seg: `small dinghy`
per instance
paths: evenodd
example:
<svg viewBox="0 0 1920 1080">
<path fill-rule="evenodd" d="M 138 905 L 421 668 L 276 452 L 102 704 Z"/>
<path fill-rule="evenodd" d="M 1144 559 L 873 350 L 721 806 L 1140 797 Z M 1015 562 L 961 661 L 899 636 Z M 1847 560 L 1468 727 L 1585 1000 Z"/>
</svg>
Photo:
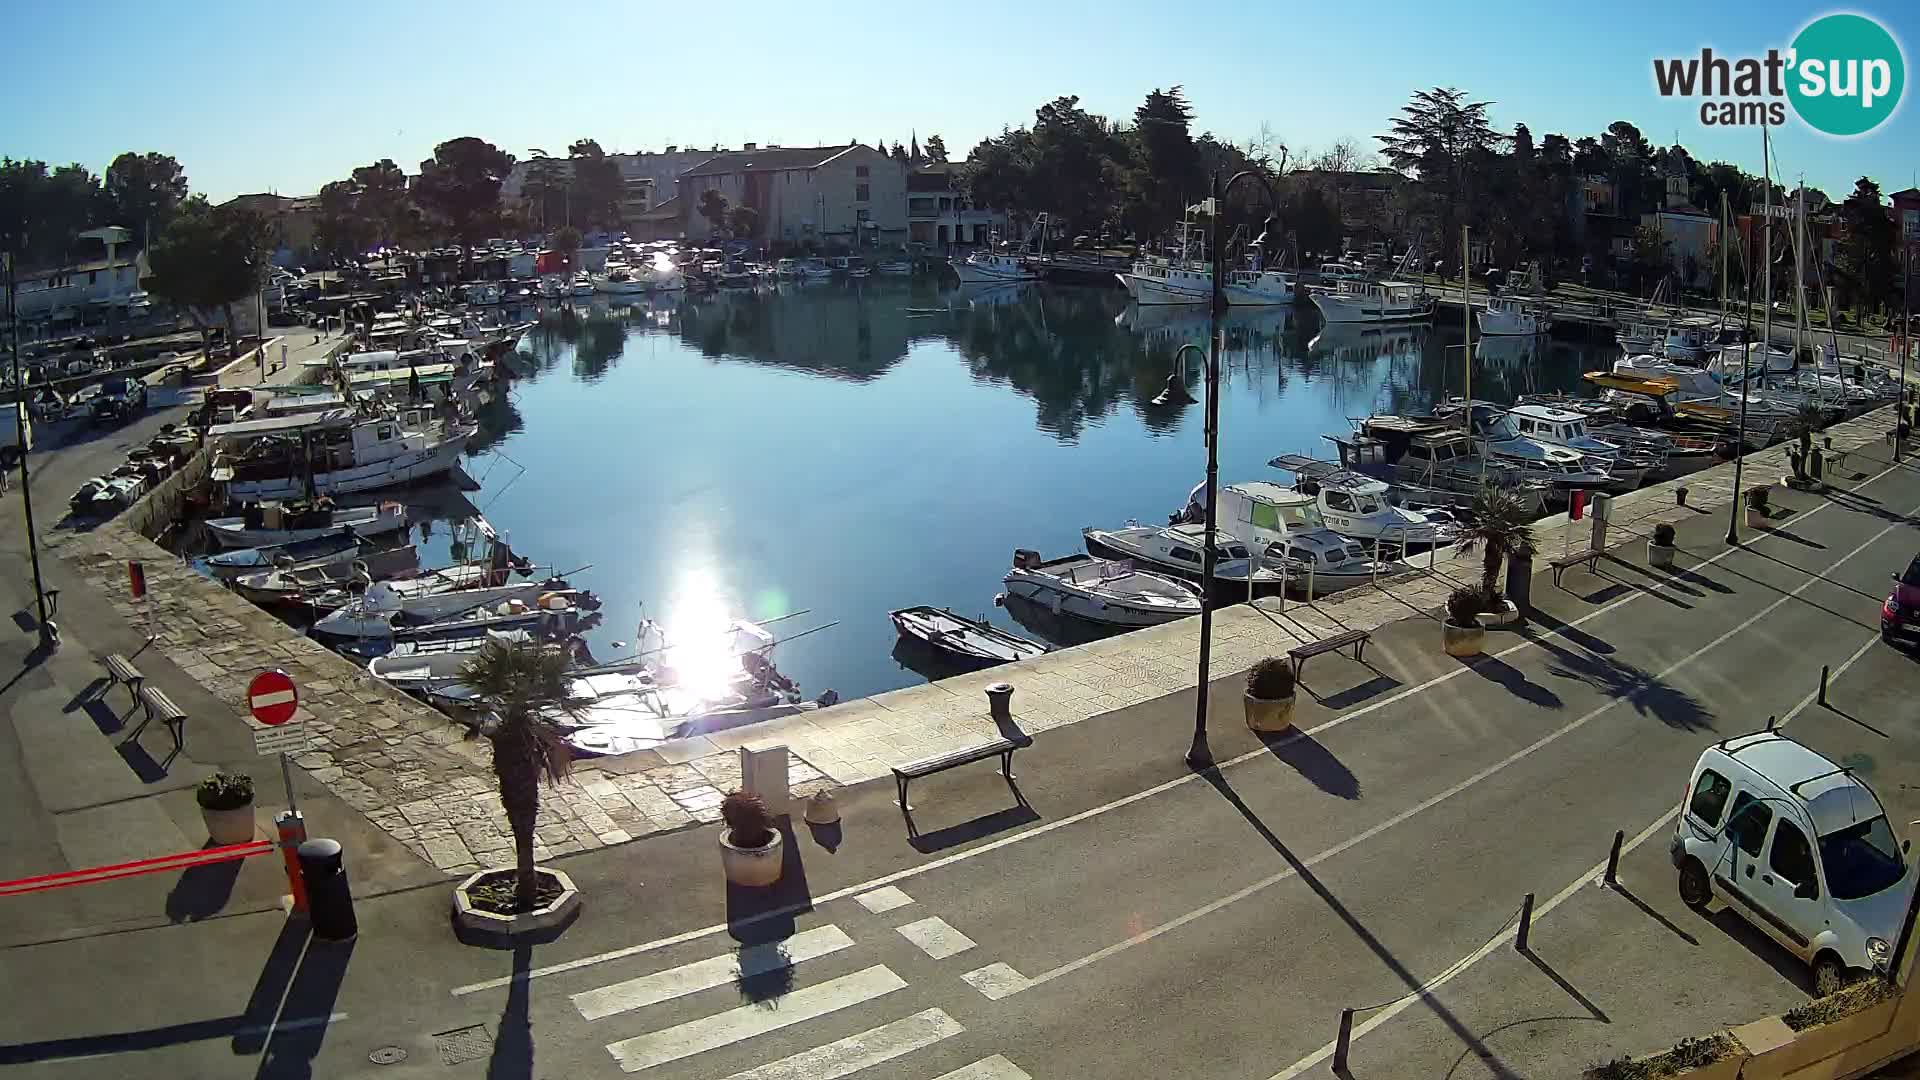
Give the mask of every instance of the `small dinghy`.
<svg viewBox="0 0 1920 1080">
<path fill-rule="evenodd" d="M 1106 560 L 1084 554 L 1043 561 L 1037 552 L 1021 548 L 1015 552 L 1012 568 L 1004 579 L 1008 596 L 1028 598 L 1057 615 L 1069 615 L 1103 625 L 1135 627 L 1159 624 L 1202 613 L 1202 598 L 1199 589 L 1173 577 L 1135 569 L 1130 560 Z"/>
<path fill-rule="evenodd" d="M 323 564 L 358 554 L 364 541 L 348 526 L 339 531 L 291 543 L 229 550 L 208 557 L 206 561 L 209 570 L 216 579 L 227 580 L 290 563 L 296 566 Z"/>
<path fill-rule="evenodd" d="M 365 553 L 352 551 L 333 558 L 301 564 L 281 565 L 273 569 L 241 574 L 230 582 L 233 589 L 251 602 L 264 606 L 291 605 L 307 606 L 321 612 L 331 611 L 347 604 L 354 594 L 377 582 L 413 575 L 419 571 L 417 547 L 409 546 Z"/>
<path fill-rule="evenodd" d="M 917 606 L 890 611 L 890 617 L 902 639 L 920 643 L 948 657 L 977 666 L 986 666 L 1040 656 L 1048 650 L 1042 645 L 994 627 L 983 620 L 967 619 L 948 610 L 924 606 Z"/>
<path fill-rule="evenodd" d="M 350 527 L 357 536 L 371 536 L 404 528 L 408 523 L 407 508 L 394 502 L 371 507 L 336 508 L 331 506 L 288 507 L 274 502 L 246 507 L 240 516 L 206 520 L 204 524 L 217 544 L 228 549 L 287 544 L 343 532 Z"/>
</svg>

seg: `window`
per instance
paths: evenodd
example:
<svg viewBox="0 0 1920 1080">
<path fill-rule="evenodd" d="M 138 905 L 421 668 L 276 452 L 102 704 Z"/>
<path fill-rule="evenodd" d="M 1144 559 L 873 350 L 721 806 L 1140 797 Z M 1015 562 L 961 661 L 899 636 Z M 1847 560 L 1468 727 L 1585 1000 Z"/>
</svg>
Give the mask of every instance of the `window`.
<svg viewBox="0 0 1920 1080">
<path fill-rule="evenodd" d="M 856 184 L 855 201 L 860 202 L 870 201 L 870 185 L 865 183 Z"/>
<path fill-rule="evenodd" d="M 1288 554 L 1290 558 L 1302 564 L 1310 566 L 1316 564 L 1316 555 L 1313 550 L 1298 546 L 1294 546 L 1289 549 Z"/>
<path fill-rule="evenodd" d="M 1874 894 L 1898 882 L 1905 873 L 1901 852 L 1884 816 L 1876 817 L 1820 837 L 1821 860 L 1826 869 L 1828 884 L 1834 898 L 1842 900 L 1856 899 Z"/>
<path fill-rule="evenodd" d="M 1431 458 L 1432 453 L 1426 446 L 1414 445 L 1407 448 L 1406 455 L 1408 458 L 1416 460 L 1426 460 Z"/>
<path fill-rule="evenodd" d="M 1250 558 L 1250 553 L 1244 546 L 1232 545 L 1221 549 L 1220 555 L 1229 560 L 1245 560 Z"/>
<path fill-rule="evenodd" d="M 1689 804 L 1689 811 L 1703 823 L 1711 827 L 1717 827 L 1731 790 L 1730 782 L 1712 770 L 1704 770 L 1696 784 L 1694 792 Z"/>
<path fill-rule="evenodd" d="M 1777 827 L 1768 863 L 1770 868 L 1788 883 L 1797 886 L 1817 883 L 1811 848 L 1805 834 L 1793 823 L 1783 820 Z"/>
<path fill-rule="evenodd" d="M 1727 833 L 1740 850 L 1753 857 L 1759 857 L 1768 827 L 1771 823 L 1773 815 L 1772 809 L 1743 790 L 1736 797 L 1726 827 Z"/>
<path fill-rule="evenodd" d="M 870 220 L 871 210 L 864 208 L 856 209 L 856 222 L 864 224 Z"/>
<path fill-rule="evenodd" d="M 1354 508 L 1353 500 L 1347 493 L 1338 491 L 1327 491 L 1326 496 L 1326 504 L 1331 509 L 1343 512 L 1352 512 Z"/>
<path fill-rule="evenodd" d="M 377 438 L 380 440 L 386 440 L 392 438 L 392 430 L 390 426 L 382 425 L 377 430 Z"/>
<path fill-rule="evenodd" d="M 861 178 L 867 178 L 870 174 L 868 165 L 857 165 L 855 169 L 855 176 Z"/>
<path fill-rule="evenodd" d="M 1201 561 L 1198 552 L 1182 547 L 1175 546 L 1169 549 L 1169 556 L 1178 561 L 1197 563 Z"/>
</svg>

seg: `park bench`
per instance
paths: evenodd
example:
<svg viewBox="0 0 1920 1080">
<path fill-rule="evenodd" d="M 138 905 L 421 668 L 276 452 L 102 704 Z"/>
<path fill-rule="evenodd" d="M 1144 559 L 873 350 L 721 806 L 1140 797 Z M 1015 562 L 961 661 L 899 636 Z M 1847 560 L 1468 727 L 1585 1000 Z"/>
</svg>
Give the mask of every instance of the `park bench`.
<svg viewBox="0 0 1920 1080">
<path fill-rule="evenodd" d="M 1589 573 L 1596 573 L 1596 563 L 1602 552 L 1589 548 L 1551 560 L 1549 565 L 1553 573 L 1553 580 L 1556 587 L 1560 587 L 1562 578 L 1567 569 L 1585 562 Z"/>
<path fill-rule="evenodd" d="M 133 701 L 137 703 L 146 677 L 124 656 L 116 653 L 108 655 L 103 662 L 108 672 L 109 684 L 101 693 L 102 697 L 116 685 L 126 685 Z"/>
<path fill-rule="evenodd" d="M 1298 680 L 1306 660 L 1324 653 L 1337 651 L 1349 645 L 1354 646 L 1354 659 L 1358 662 L 1363 662 L 1364 650 L 1371 637 L 1370 632 L 1362 630 L 1351 630 L 1288 650 L 1288 655 L 1292 662 L 1295 679 Z"/>
<path fill-rule="evenodd" d="M 148 724 L 159 718 L 173 738 L 175 754 L 184 750 L 184 726 L 188 714 L 160 689 L 144 685 L 139 692 L 139 698 L 145 710 L 145 717 L 129 736 L 129 740 L 137 740 Z"/>
<path fill-rule="evenodd" d="M 1011 758 L 1014 751 L 1031 743 L 1030 738 L 1017 741 L 1004 737 L 989 742 L 920 760 L 891 768 L 898 787 L 899 804 L 904 811 L 911 811 L 907 796 L 909 780 L 940 772 L 962 765 L 995 757 L 1000 757 L 1003 775 L 1010 783 L 1014 778 L 1011 769 Z"/>
</svg>

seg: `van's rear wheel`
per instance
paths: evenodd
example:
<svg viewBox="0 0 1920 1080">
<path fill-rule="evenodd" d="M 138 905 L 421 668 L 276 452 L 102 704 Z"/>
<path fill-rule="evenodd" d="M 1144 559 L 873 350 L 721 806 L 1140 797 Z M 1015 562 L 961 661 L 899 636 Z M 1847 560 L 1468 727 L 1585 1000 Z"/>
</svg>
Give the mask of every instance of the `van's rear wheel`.
<svg viewBox="0 0 1920 1080">
<path fill-rule="evenodd" d="M 1696 859 L 1688 858 L 1680 868 L 1678 888 L 1681 899 L 1689 908 L 1703 913 L 1713 898 L 1706 871 Z"/>
<path fill-rule="evenodd" d="M 1837 992 L 1847 985 L 1847 968 L 1838 956 L 1830 952 L 1824 952 L 1816 957 L 1812 966 L 1815 997 L 1825 997 Z"/>
</svg>

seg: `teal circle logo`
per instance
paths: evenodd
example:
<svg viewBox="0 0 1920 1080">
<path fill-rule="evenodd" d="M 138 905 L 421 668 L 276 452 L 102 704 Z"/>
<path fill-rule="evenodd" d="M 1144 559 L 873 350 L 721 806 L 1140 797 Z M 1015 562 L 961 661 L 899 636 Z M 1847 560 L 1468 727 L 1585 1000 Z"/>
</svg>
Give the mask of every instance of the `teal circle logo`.
<svg viewBox="0 0 1920 1080">
<path fill-rule="evenodd" d="M 1788 77 L 1788 96 L 1796 113 L 1812 128 L 1830 135 L 1846 137 L 1868 133 L 1893 115 L 1904 91 L 1904 58 L 1898 42 L 1878 21 L 1856 14 L 1830 14 L 1814 21 L 1801 30 L 1792 43 L 1793 58 Z"/>
</svg>

